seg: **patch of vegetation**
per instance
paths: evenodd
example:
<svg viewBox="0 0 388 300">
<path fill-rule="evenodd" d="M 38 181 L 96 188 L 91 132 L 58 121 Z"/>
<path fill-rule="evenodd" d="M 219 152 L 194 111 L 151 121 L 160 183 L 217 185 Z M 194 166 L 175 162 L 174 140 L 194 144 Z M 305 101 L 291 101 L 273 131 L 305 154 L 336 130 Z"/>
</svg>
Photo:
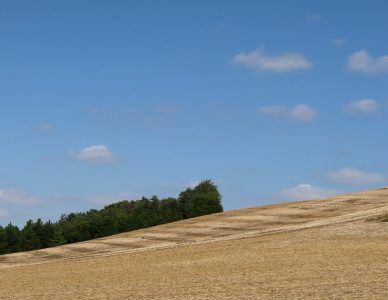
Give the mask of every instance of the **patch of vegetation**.
<svg viewBox="0 0 388 300">
<path fill-rule="evenodd" d="M 93 239 L 124 232 L 195 217 L 224 211 L 221 202 L 221 196 L 217 188 L 211 180 L 201 181 L 195 188 L 188 188 L 180 194 L 178 198 L 168 198 L 159 200 L 156 195 L 149 199 L 144 197 L 140 200 L 132 201 L 125 200 L 106 206 L 100 210 L 92 209 L 86 212 L 65 214 L 61 216 L 60 220 L 54 223 L 50 221 L 44 223 L 40 218 L 36 221 L 28 220 L 22 230 L 10 223 L 4 227 L 0 226 L 0 254 L 12 253 L 22 251 L 35 250 Z"/>
</svg>

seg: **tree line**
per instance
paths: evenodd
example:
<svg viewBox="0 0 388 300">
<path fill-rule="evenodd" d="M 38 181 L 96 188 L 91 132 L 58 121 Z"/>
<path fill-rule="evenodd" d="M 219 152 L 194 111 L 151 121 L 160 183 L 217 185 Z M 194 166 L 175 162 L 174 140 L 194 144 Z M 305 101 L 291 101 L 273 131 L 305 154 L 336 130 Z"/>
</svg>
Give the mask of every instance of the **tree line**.
<svg viewBox="0 0 388 300">
<path fill-rule="evenodd" d="M 44 222 L 40 219 L 33 221 L 29 219 L 21 230 L 11 223 L 4 227 L 0 226 L 0 254 L 3 254 L 40 249 L 88 240 L 124 232 L 195 217 L 223 211 L 220 194 L 215 184 L 210 180 L 201 181 L 195 188 L 188 188 L 179 194 L 178 198 L 172 198 L 160 199 L 156 196 L 129 201 L 125 200 L 106 206 L 100 210 L 92 209 L 86 212 L 63 214 L 57 222 Z"/>
</svg>

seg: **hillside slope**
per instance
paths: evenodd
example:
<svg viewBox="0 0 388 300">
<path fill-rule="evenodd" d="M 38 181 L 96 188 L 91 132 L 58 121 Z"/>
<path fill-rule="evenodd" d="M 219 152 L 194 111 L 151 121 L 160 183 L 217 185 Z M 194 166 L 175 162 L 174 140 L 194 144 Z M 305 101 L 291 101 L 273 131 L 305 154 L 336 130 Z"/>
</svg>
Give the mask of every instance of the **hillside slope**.
<svg viewBox="0 0 388 300">
<path fill-rule="evenodd" d="M 132 297 L 138 299 L 222 299 L 295 298 L 330 298 L 334 296 L 344 298 L 388 298 L 388 224 L 368 220 L 388 212 L 388 189 L 378 189 L 320 200 L 285 203 L 226 212 L 177 222 L 85 242 L 35 251 L 0 256 L 0 299 L 24 298 L 29 299 L 54 298 L 59 295 L 63 298 L 103 298 L 116 299 Z"/>
</svg>

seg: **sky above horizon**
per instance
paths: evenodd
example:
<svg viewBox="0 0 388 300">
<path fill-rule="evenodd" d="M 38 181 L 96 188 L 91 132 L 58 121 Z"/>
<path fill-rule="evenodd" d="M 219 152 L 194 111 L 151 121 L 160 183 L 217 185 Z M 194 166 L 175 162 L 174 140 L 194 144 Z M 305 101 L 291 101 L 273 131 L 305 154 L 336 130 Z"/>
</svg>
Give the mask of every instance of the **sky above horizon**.
<svg viewBox="0 0 388 300">
<path fill-rule="evenodd" d="M 123 199 L 137 199 L 143 196 L 175 197 L 184 189 L 204 179 L 212 179 L 219 187 L 226 210 L 291 200 L 313 199 L 387 185 L 387 165 L 388 141 L 384 138 L 388 127 L 388 74 L 387 1 L 195 1 L 0 1 L 0 226 L 11 222 L 20 225 L 29 219 L 57 220 L 62 213 L 98 208 Z"/>
</svg>

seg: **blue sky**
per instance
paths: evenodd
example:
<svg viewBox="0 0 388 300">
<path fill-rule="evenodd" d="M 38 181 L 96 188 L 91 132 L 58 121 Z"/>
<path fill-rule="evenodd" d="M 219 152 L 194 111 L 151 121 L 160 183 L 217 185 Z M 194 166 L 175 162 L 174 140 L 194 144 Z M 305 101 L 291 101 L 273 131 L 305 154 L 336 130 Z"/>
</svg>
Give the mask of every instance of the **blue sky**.
<svg viewBox="0 0 388 300">
<path fill-rule="evenodd" d="M 385 137 L 388 126 L 388 43 L 386 31 L 388 5 L 386 1 L 222 1 L 0 1 L 0 224 L 11 222 L 22 224 L 29 218 L 57 219 L 61 213 L 97 208 L 122 199 L 136 199 L 143 195 L 176 196 L 185 188 L 203 179 L 212 178 L 219 186 L 226 210 L 290 200 L 315 198 L 387 185 L 386 158 L 388 143 Z"/>
</svg>

